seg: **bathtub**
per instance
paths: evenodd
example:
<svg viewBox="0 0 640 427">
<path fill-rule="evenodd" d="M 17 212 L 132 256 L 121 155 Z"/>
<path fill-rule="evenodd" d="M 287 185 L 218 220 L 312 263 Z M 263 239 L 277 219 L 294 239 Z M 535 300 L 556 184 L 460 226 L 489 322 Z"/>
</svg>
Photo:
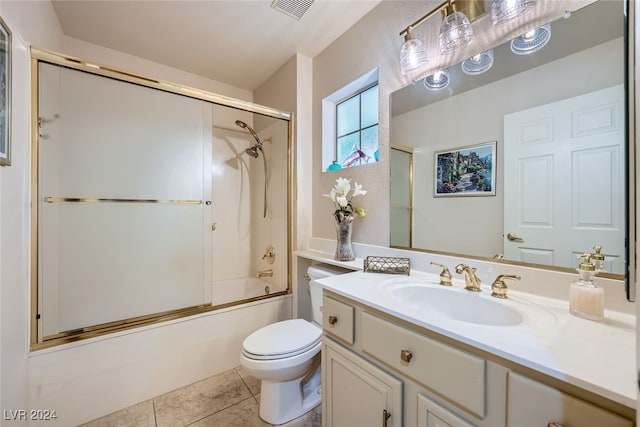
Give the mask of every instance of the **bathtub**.
<svg viewBox="0 0 640 427">
<path fill-rule="evenodd" d="M 281 289 L 275 286 L 271 283 L 261 279 L 252 277 L 243 277 L 234 279 L 218 280 L 213 282 L 212 293 L 212 302 L 213 306 L 227 305 L 236 302 L 265 296 L 286 289 L 286 285 Z"/>
</svg>

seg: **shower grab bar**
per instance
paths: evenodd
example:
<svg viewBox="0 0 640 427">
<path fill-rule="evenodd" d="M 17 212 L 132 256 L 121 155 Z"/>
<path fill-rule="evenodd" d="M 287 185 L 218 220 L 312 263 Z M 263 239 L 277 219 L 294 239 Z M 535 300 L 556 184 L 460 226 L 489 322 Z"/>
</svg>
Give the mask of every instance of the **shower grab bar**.
<svg viewBox="0 0 640 427">
<path fill-rule="evenodd" d="M 179 204 L 202 204 L 203 200 L 179 200 L 157 199 L 138 199 L 116 198 L 71 198 L 49 197 L 45 197 L 43 202 L 50 203 L 66 203 L 70 202 L 91 203 L 156 203 Z M 210 205 L 211 201 L 207 201 L 206 204 Z"/>
</svg>

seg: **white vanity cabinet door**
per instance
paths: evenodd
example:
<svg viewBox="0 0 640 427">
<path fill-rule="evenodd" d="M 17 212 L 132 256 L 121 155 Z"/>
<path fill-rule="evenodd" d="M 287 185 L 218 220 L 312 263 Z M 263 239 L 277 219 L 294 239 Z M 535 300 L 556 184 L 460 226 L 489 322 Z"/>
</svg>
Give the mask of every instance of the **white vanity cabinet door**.
<svg viewBox="0 0 640 427">
<path fill-rule="evenodd" d="M 418 394 L 418 420 L 417 427 L 475 427 L 475 425 L 468 422 L 441 406 L 422 394 Z"/>
<path fill-rule="evenodd" d="M 323 410 L 322 419 L 323 427 L 369 427 L 373 426 L 402 427 L 402 382 L 351 352 L 333 342 L 325 336 L 323 340 L 322 356 L 323 360 Z"/>
<path fill-rule="evenodd" d="M 507 427 L 545 427 L 551 423 L 566 427 L 630 427 L 634 425 L 632 421 L 587 402 L 564 393 L 551 387 L 515 373 L 511 372 L 508 377 L 507 410 Z"/>
</svg>

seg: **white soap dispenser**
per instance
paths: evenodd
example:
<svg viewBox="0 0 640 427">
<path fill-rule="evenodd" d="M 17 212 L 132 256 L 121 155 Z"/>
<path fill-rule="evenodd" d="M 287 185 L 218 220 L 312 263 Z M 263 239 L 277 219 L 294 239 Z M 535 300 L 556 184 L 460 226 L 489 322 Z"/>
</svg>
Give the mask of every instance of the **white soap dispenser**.
<svg viewBox="0 0 640 427">
<path fill-rule="evenodd" d="M 575 282 L 571 283 L 569 300 L 570 304 L 570 313 L 576 316 L 592 320 L 602 320 L 604 316 L 604 289 L 594 282 L 594 277 L 596 273 L 596 268 L 591 262 L 592 254 L 586 253 L 579 257 L 583 260 L 579 265 L 577 270 L 579 277 Z"/>
</svg>

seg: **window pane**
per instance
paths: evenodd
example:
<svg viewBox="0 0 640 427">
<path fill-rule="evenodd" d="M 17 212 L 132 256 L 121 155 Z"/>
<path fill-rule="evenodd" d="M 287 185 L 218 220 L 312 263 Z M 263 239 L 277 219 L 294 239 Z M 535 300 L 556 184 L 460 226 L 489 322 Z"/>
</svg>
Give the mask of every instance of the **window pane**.
<svg viewBox="0 0 640 427">
<path fill-rule="evenodd" d="M 337 162 L 341 164 L 343 167 L 348 166 L 344 162 L 351 156 L 355 150 L 359 149 L 359 133 L 355 133 L 338 139 L 337 144 Z M 359 164 L 359 162 L 355 162 L 354 164 Z"/>
<path fill-rule="evenodd" d="M 365 154 L 366 156 L 362 163 L 372 163 L 378 161 L 378 124 L 362 131 L 361 140 L 361 149 Z"/>
<path fill-rule="evenodd" d="M 361 126 L 362 128 L 370 126 L 378 123 L 378 87 L 377 85 L 361 93 L 361 107 L 362 121 Z"/>
<path fill-rule="evenodd" d="M 359 129 L 359 97 L 355 96 L 337 105 L 337 136 L 340 137 L 348 133 L 354 132 Z"/>
</svg>

